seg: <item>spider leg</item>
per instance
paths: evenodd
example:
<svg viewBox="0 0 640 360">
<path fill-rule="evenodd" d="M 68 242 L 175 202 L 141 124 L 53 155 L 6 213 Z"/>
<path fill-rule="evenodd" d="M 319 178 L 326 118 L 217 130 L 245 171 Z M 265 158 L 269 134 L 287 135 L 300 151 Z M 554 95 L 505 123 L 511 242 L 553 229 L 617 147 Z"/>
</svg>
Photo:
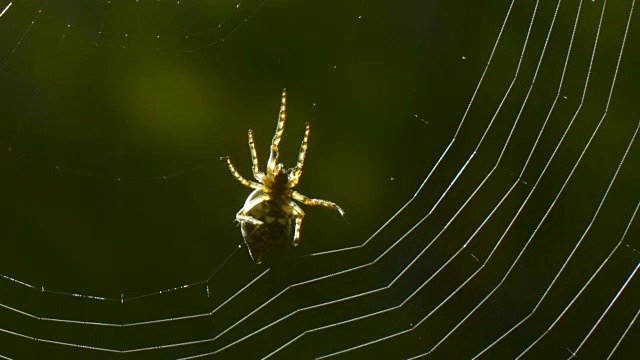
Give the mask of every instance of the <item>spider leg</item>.
<svg viewBox="0 0 640 360">
<path fill-rule="evenodd" d="M 283 89 L 282 92 L 281 104 L 276 132 L 273 138 L 271 147 L 270 154 L 267 166 L 267 174 L 274 174 L 278 157 L 278 149 L 280 141 L 282 137 L 286 118 L 286 89 Z"/>
<path fill-rule="evenodd" d="M 264 179 L 265 175 L 264 174 L 260 172 L 256 148 L 255 146 L 255 142 L 253 136 L 253 134 L 251 128 L 248 132 L 249 144 L 251 154 L 252 162 L 252 169 L 255 179 L 262 183 L 264 183 Z"/>
<path fill-rule="evenodd" d="M 240 210 L 236 215 L 236 220 L 240 222 L 245 222 L 250 223 L 254 225 L 259 226 L 264 224 L 265 223 L 253 217 L 246 215 L 242 215 L 244 214 L 243 210 Z"/>
<path fill-rule="evenodd" d="M 294 246 L 298 246 L 300 238 L 300 231 L 302 224 L 303 219 L 305 215 L 304 211 L 297 204 L 290 200 L 289 205 L 295 217 L 293 244 Z"/>
<path fill-rule="evenodd" d="M 239 174 L 240 173 L 236 170 L 229 157 L 226 157 L 225 159 L 227 163 L 229 169 L 235 178 L 244 185 L 248 187 L 260 190 L 266 191 L 265 187 L 261 184 L 247 180 Z"/>
<path fill-rule="evenodd" d="M 254 225 L 259 226 L 264 224 L 264 222 L 246 214 L 250 211 L 256 206 L 261 203 L 269 199 L 267 195 L 263 194 L 255 197 L 251 199 L 252 194 L 250 197 L 250 201 L 246 202 L 242 209 L 240 209 L 236 215 L 236 220 L 239 222 L 246 222 Z"/>
<path fill-rule="evenodd" d="M 302 174 L 302 170 L 308 146 L 308 141 L 310 130 L 310 125 L 307 121 L 304 135 L 303 140 L 301 144 L 297 162 L 295 169 L 294 167 L 293 175 L 291 179 L 289 187 L 291 188 L 297 185 Z"/>
<path fill-rule="evenodd" d="M 326 200 L 318 199 L 312 199 L 305 196 L 301 194 L 296 191 L 292 191 L 291 195 L 294 199 L 303 203 L 307 205 L 314 206 L 321 206 L 336 210 L 340 213 L 341 216 L 344 216 L 345 212 L 336 204 L 332 202 Z"/>
</svg>

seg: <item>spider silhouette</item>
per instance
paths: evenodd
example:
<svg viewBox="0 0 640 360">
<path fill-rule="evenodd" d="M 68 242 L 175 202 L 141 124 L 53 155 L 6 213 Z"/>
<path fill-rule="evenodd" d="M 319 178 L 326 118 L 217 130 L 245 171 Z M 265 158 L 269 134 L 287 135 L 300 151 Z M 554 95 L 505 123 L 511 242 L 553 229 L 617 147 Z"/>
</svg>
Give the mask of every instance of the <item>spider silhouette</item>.
<svg viewBox="0 0 640 360">
<path fill-rule="evenodd" d="M 224 158 L 232 174 L 240 183 L 255 190 L 248 196 L 244 205 L 236 215 L 236 220 L 240 223 L 243 238 L 254 261 L 259 265 L 272 250 L 286 246 L 293 230 L 292 245 L 297 246 L 300 239 L 300 231 L 305 213 L 295 200 L 307 205 L 316 206 L 321 206 L 336 210 L 344 217 L 344 212 L 338 205 L 330 201 L 319 199 L 312 199 L 292 189 L 299 183 L 308 145 L 308 139 L 310 131 L 310 125 L 307 121 L 303 140 L 300 149 L 296 166 L 287 170 L 282 163 L 278 163 L 278 148 L 283 134 L 286 117 L 286 89 L 283 89 L 279 117 L 275 134 L 272 141 L 266 173 L 260 171 L 252 130 L 248 130 L 249 144 L 252 161 L 252 168 L 255 181 L 250 181 L 241 176 L 232 163 L 229 157 Z"/>
</svg>

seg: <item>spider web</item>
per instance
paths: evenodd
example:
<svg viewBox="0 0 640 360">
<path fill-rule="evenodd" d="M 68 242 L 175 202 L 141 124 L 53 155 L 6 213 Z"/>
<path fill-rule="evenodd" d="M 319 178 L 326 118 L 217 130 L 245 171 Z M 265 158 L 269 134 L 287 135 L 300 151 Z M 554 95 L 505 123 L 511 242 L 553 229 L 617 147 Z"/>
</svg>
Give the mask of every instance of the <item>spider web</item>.
<svg viewBox="0 0 640 360">
<path fill-rule="evenodd" d="M 279 1 L 83 1 L 28 1 L 0 3 L 0 41 L 2 208 L 0 277 L 0 358 L 226 358 L 542 358 L 631 358 L 638 335 L 639 191 L 640 148 L 637 135 L 640 124 L 633 65 L 639 61 L 636 1 L 507 1 L 497 4 L 414 2 L 396 6 L 367 2 L 307 4 Z M 219 158 L 228 154 L 245 177 L 251 169 L 245 131 L 253 128 L 263 168 L 283 86 L 288 87 L 288 121 L 280 152 L 286 165 L 293 163 L 306 120 L 312 123 L 308 158 L 299 188 L 302 193 L 335 201 L 348 212 L 345 220 L 324 209 L 307 209 L 301 245 L 267 267 L 251 263 L 232 218 L 250 191 L 235 181 Z"/>
</svg>

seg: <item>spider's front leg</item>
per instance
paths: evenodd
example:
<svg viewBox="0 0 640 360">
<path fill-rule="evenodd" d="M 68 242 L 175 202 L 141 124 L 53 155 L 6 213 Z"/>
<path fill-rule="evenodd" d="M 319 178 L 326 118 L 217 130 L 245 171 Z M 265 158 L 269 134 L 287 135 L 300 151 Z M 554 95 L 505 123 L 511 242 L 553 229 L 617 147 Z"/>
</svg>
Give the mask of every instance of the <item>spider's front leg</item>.
<svg viewBox="0 0 640 360">
<path fill-rule="evenodd" d="M 293 171 L 293 174 L 288 188 L 292 188 L 297 185 L 302 174 L 302 170 L 304 163 L 308 146 L 308 141 L 310 130 L 310 125 L 307 121 L 303 139 L 298 156 L 297 163 Z"/>
<path fill-rule="evenodd" d="M 276 132 L 272 140 L 271 148 L 267 166 L 267 174 L 274 174 L 278 158 L 278 152 L 279 144 L 281 140 L 283 133 L 285 124 L 286 116 L 286 89 L 283 89 L 282 92 L 281 104 Z"/>
</svg>

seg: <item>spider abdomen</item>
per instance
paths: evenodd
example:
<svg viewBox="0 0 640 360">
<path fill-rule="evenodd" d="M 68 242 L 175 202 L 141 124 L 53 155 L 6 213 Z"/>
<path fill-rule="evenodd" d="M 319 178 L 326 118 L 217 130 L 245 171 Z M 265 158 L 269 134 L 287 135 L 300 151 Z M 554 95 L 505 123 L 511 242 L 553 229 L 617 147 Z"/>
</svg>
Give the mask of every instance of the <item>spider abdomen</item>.
<svg viewBox="0 0 640 360">
<path fill-rule="evenodd" d="M 277 249 L 285 247 L 291 243 L 294 223 L 293 218 L 287 214 L 276 200 L 269 200 L 259 203 L 247 212 L 247 215 L 262 222 L 262 225 L 258 225 L 248 222 L 241 222 L 241 226 L 242 236 L 252 258 L 256 263 L 260 264 L 266 257 L 270 253 Z"/>
</svg>

